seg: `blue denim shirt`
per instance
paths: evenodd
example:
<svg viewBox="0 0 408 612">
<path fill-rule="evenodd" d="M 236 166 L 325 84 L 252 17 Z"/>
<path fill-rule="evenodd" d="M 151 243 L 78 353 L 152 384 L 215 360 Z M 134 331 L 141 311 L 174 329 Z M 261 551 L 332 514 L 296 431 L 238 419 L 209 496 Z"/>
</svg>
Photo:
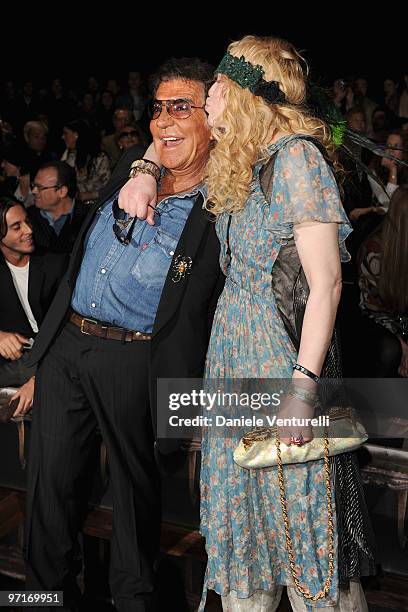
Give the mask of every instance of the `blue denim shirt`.
<svg viewBox="0 0 408 612">
<path fill-rule="evenodd" d="M 85 240 L 84 255 L 71 302 L 72 309 L 84 316 L 118 326 L 151 334 L 162 291 L 176 247 L 189 214 L 199 194 L 204 194 L 204 187 L 200 184 L 192 192 L 169 197 L 159 203 L 160 217 L 155 216 L 155 225 L 151 226 L 141 219 L 136 221 L 131 241 L 127 246 L 122 245 L 115 236 L 112 229 L 114 222 L 112 207 L 116 194 L 99 209 Z"/>
</svg>

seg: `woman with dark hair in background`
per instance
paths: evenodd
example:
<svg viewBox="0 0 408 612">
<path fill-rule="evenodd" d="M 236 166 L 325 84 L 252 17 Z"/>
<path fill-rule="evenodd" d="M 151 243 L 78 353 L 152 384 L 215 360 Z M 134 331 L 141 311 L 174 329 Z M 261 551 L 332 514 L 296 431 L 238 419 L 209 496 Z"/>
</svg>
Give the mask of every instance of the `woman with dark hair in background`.
<svg viewBox="0 0 408 612">
<path fill-rule="evenodd" d="M 391 199 L 387 214 L 379 227 L 363 242 L 358 255 L 360 298 L 360 307 L 363 313 L 367 317 L 363 360 L 368 366 L 367 374 L 376 377 L 393 377 L 397 376 L 408 377 L 408 206 L 408 185 L 404 185 L 395 191 Z"/>
<path fill-rule="evenodd" d="M 61 159 L 76 169 L 79 195 L 79 198 L 84 201 L 97 199 L 101 188 L 105 186 L 109 179 L 111 174 L 110 169 L 109 160 L 106 154 L 101 151 L 96 134 L 91 130 L 86 122 L 82 120 L 75 120 L 65 124 L 63 130 L 63 137 L 66 147 Z"/>
</svg>

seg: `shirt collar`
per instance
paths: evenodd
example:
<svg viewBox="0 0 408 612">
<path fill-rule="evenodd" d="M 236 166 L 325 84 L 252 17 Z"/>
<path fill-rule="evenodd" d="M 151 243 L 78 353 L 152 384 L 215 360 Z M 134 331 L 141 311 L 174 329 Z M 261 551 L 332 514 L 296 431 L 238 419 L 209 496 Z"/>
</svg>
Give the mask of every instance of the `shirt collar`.
<svg viewBox="0 0 408 612">
<path fill-rule="evenodd" d="M 52 214 L 45 210 L 41 209 L 40 210 L 40 215 L 48 221 L 53 228 L 56 223 L 60 223 L 60 220 L 65 219 L 70 216 L 71 221 L 74 213 L 75 203 L 75 199 L 73 199 L 71 208 L 69 212 L 65 213 L 55 220 L 52 215 Z"/>
<path fill-rule="evenodd" d="M 189 191 L 178 193 L 173 194 L 170 196 L 166 197 L 166 199 L 175 197 L 180 198 L 190 198 L 196 196 L 200 193 L 203 197 L 205 202 L 207 195 L 207 184 L 203 181 L 196 185 Z M 161 169 L 160 178 L 158 184 L 158 188 L 160 187 L 160 183 L 165 172 L 166 168 L 162 167 Z"/>
</svg>

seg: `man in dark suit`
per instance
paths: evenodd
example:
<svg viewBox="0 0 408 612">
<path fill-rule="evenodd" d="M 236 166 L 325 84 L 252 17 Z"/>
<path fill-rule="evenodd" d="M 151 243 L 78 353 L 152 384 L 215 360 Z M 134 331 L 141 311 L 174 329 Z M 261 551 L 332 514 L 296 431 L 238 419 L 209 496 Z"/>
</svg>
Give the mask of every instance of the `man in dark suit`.
<svg viewBox="0 0 408 612">
<path fill-rule="evenodd" d="M 86 478 L 97 424 L 107 445 L 113 495 L 114 516 L 111 549 L 110 586 L 118 612 L 146 612 L 154 609 L 154 564 L 159 548 L 160 518 L 160 489 L 156 461 L 178 447 L 174 440 L 156 439 L 156 383 L 158 378 L 194 378 L 202 375 L 213 313 L 224 282 L 218 265 L 219 245 L 212 220 L 203 208 L 205 193 L 203 175 L 209 152 L 210 134 L 204 109 L 206 91 L 212 80 L 213 68 L 197 60 L 176 60 L 165 65 L 155 79 L 151 132 L 164 169 L 160 179 L 158 208 L 154 227 L 143 220 L 127 218 L 115 203 L 124 180 L 118 181 L 90 212 L 76 241 L 68 270 L 30 355 L 31 362 L 41 361 L 36 380 L 27 500 L 26 556 L 29 589 L 64 590 L 67 609 L 76 609 L 73 602 L 79 595 L 75 574 L 78 555 L 76 538 L 86 511 L 88 483 Z M 155 174 L 155 166 L 139 159 L 139 170 Z"/>
<path fill-rule="evenodd" d="M 36 174 L 32 187 L 35 206 L 31 206 L 28 210 L 28 216 L 34 232 L 34 241 L 38 252 L 70 253 L 83 222 L 88 212 L 86 205 L 76 198 L 77 188 L 76 171 L 64 161 L 51 161 L 42 165 Z"/>
<path fill-rule="evenodd" d="M 65 256 L 58 255 L 53 257 L 48 255 L 41 256 L 34 254 L 33 232 L 27 218 L 27 211 L 19 201 L 5 197 L 0 200 L 0 285 L 1 289 L 0 312 L 0 386 L 22 385 L 31 377 L 32 371 L 24 368 L 22 361 L 23 353 L 31 344 L 55 294 L 59 282 L 65 271 L 67 262 Z M 27 410 L 30 406 L 23 399 L 25 390 L 21 390 L 18 395 L 21 399 L 18 408 L 19 413 Z"/>
</svg>

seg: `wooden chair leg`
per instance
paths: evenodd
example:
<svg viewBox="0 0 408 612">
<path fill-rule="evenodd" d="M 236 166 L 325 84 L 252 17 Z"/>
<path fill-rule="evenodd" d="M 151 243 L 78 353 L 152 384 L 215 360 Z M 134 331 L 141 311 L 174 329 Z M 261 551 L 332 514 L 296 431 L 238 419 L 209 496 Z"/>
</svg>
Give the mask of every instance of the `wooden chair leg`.
<svg viewBox="0 0 408 612">
<path fill-rule="evenodd" d="M 397 515 L 398 533 L 398 537 L 401 548 L 405 548 L 408 538 L 405 533 L 405 529 L 404 526 L 407 506 L 408 496 L 408 491 L 406 490 L 404 491 L 398 491 L 398 502 Z"/>
</svg>

